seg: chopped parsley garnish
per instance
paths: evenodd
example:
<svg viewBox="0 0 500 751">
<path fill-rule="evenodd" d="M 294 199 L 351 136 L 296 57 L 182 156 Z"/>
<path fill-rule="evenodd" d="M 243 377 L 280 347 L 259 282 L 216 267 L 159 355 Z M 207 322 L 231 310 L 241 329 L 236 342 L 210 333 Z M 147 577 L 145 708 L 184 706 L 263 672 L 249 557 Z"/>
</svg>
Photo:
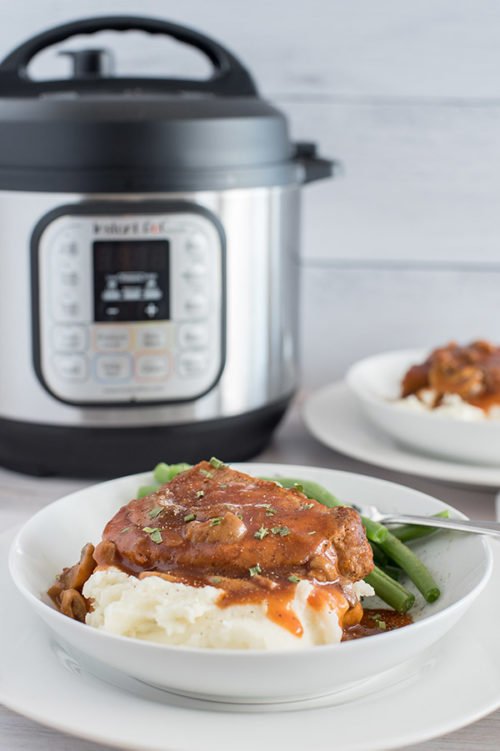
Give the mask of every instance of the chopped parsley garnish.
<svg viewBox="0 0 500 751">
<path fill-rule="evenodd" d="M 262 573 L 262 570 L 258 562 L 254 567 L 249 568 L 249 572 L 251 577 Z"/>
<path fill-rule="evenodd" d="M 133 526 L 129 526 L 124 528 L 118 533 L 121 534 L 131 529 L 132 527 Z"/>
<path fill-rule="evenodd" d="M 221 523 L 223 519 L 223 517 L 214 517 L 214 518 L 210 520 L 210 526 L 215 526 Z"/>
<path fill-rule="evenodd" d="M 196 492 L 196 497 L 199 498 L 203 497 L 204 495 L 204 491 L 202 490 L 200 490 Z"/>
<path fill-rule="evenodd" d="M 382 630 L 384 630 L 388 627 L 386 623 L 382 618 L 381 614 L 377 613 L 370 616 L 371 620 L 374 620 L 375 622 L 376 627 Z"/>
<path fill-rule="evenodd" d="M 227 484 L 225 483 L 221 483 L 220 482 L 219 487 L 224 488 L 228 487 L 227 486 Z"/>
<path fill-rule="evenodd" d="M 309 510 L 314 507 L 314 503 L 307 503 L 301 507 L 303 511 L 304 510 Z"/>
<path fill-rule="evenodd" d="M 194 513 L 191 513 L 184 516 L 184 522 L 187 522 L 185 523 L 192 521 L 196 518 Z"/>
<path fill-rule="evenodd" d="M 209 464 L 216 469 L 226 468 L 229 465 L 227 465 L 217 458 L 215 457 L 211 457 Z"/>
<path fill-rule="evenodd" d="M 283 536 L 290 534 L 290 530 L 285 526 L 276 526 L 271 529 L 272 534 Z"/>
<path fill-rule="evenodd" d="M 294 583 L 296 583 L 300 581 L 300 578 L 295 575 L 290 575 L 288 578 L 288 580 Z"/>
<path fill-rule="evenodd" d="M 315 530 L 313 531 L 308 532 L 308 535 L 312 535 L 317 533 L 316 532 Z"/>
<path fill-rule="evenodd" d="M 304 489 L 304 486 L 300 483 L 294 483 L 293 488 L 294 489 L 299 492 L 302 493 L 303 493 Z"/>
<path fill-rule="evenodd" d="M 212 577 L 211 580 L 212 583 L 215 584 L 219 584 L 221 580 L 221 578 L 219 577 Z"/>
<path fill-rule="evenodd" d="M 260 540 L 262 540 L 265 536 L 269 534 L 269 533 L 268 529 L 263 526 L 261 526 L 259 530 L 254 533 L 254 537 Z"/>
<path fill-rule="evenodd" d="M 144 527 L 143 530 L 144 531 L 149 534 L 152 541 L 158 544 L 162 542 L 162 538 L 160 529 L 158 528 Z"/>
<path fill-rule="evenodd" d="M 237 513 L 236 515 L 238 519 L 240 519 L 242 522 L 243 518 L 243 517 L 241 513 Z"/>
<path fill-rule="evenodd" d="M 266 516 L 271 517 L 269 516 L 274 516 L 277 512 L 276 510 L 270 507 L 269 507 L 267 511 L 266 512 Z"/>
<path fill-rule="evenodd" d="M 213 474 L 204 469 L 199 469 L 200 473 L 208 479 L 209 479 L 213 477 Z"/>
<path fill-rule="evenodd" d="M 152 510 L 148 512 L 148 516 L 153 519 L 157 517 L 161 512 L 163 509 L 163 507 L 158 507 L 160 506 L 153 508 Z"/>
</svg>

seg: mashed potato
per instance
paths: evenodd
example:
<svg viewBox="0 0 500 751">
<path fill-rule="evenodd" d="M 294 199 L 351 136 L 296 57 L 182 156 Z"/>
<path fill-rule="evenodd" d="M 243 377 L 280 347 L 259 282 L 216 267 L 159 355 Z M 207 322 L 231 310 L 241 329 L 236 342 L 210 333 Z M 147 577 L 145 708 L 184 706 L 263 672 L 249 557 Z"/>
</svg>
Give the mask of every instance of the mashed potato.
<svg viewBox="0 0 500 751">
<path fill-rule="evenodd" d="M 404 398 L 395 401 L 394 404 L 405 409 L 417 412 L 439 415 L 465 421 L 500 420 L 500 408 L 493 406 L 487 413 L 482 409 L 472 405 L 465 401 L 457 394 L 448 393 L 444 395 L 439 406 L 432 408 L 438 393 L 431 389 L 424 389 L 419 392 L 419 395 L 412 394 Z"/>
<path fill-rule="evenodd" d="M 165 580 L 158 576 L 151 576 L 141 579 L 129 575 L 114 567 L 92 573 L 82 590 L 85 597 L 93 599 L 93 611 L 86 615 L 86 624 L 116 634 L 164 644 L 230 649 L 275 649 L 298 648 L 340 642 L 342 634 L 337 612 L 326 607 L 320 610 L 311 607 L 307 601 L 313 587 L 311 582 L 302 579 L 297 585 L 292 607 L 303 628 L 303 635 L 299 638 L 266 617 L 266 601 L 255 604 L 235 604 L 222 609 L 215 604 L 222 590 L 211 586 L 195 587 Z M 374 595 L 372 587 L 361 580 L 353 585 L 357 597 Z"/>
</svg>

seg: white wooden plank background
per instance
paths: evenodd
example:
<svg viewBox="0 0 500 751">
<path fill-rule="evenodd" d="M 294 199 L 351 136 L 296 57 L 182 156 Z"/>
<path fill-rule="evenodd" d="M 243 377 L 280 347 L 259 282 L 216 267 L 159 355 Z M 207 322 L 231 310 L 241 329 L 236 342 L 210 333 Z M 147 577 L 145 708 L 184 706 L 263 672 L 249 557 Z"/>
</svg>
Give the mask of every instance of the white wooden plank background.
<svg viewBox="0 0 500 751">
<path fill-rule="evenodd" d="M 163 0 L 81 0 L 77 3 L 66 0 L 21 0 L 17 3 L 3 0 L 0 6 L 0 47 L 6 49 L 42 28 L 79 17 L 117 13 L 155 15 L 191 25 L 215 37 L 238 53 L 254 72 L 264 91 L 270 95 L 287 92 L 309 96 L 324 94 L 348 97 L 421 97 L 480 100 L 500 97 L 500 82 L 498 74 L 498 51 L 500 44 L 500 6 L 496 0 L 380 0 L 292 0 L 184 0 L 180 2 Z M 132 61 L 154 66 L 159 74 L 164 68 L 138 47 L 131 56 Z M 187 71 L 185 64 L 177 70 Z"/>
<path fill-rule="evenodd" d="M 459 339 L 465 341 L 483 337 L 500 342 L 500 268 L 485 270 L 417 269 L 403 266 L 342 268 L 326 264 L 320 267 L 304 266 L 302 276 L 301 357 L 303 383 L 311 388 L 342 378 L 347 367 L 358 359 L 374 353 L 401 348 L 426 348 L 436 343 Z"/>
<path fill-rule="evenodd" d="M 376 260 L 393 260 L 454 265 L 467 261 L 476 264 L 500 263 L 500 105 L 408 103 L 377 103 L 295 102 L 285 101 L 282 106 L 289 114 L 294 135 L 299 139 L 316 141 L 325 154 L 337 156 L 344 163 L 344 171 L 337 179 L 307 186 L 304 192 L 304 239 L 303 258 L 307 261 L 342 259 L 351 263 Z"/>
</svg>

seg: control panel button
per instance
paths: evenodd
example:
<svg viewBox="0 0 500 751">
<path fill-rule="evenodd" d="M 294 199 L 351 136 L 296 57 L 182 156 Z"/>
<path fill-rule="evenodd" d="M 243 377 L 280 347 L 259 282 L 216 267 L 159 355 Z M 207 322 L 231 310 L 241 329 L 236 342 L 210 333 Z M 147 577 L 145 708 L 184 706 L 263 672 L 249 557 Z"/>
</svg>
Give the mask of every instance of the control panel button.
<svg viewBox="0 0 500 751">
<path fill-rule="evenodd" d="M 197 282 L 203 280 L 206 276 L 207 272 L 206 268 L 203 264 L 199 263 L 195 263 L 188 265 L 182 273 L 182 277 L 188 282 Z"/>
<path fill-rule="evenodd" d="M 208 346 L 209 341 L 208 328 L 206 324 L 198 323 L 185 323 L 180 326 L 178 336 L 179 344 L 181 348 L 191 348 L 196 349 Z"/>
<path fill-rule="evenodd" d="M 79 254 L 78 244 L 75 240 L 59 238 L 53 242 L 52 249 L 52 254 L 55 261 L 61 261 L 64 259 L 77 259 Z"/>
<path fill-rule="evenodd" d="M 58 352 L 83 352 L 87 346 L 87 332 L 85 327 L 81 326 L 70 326 L 58 325 L 54 327 L 52 334 L 52 341 L 54 349 Z"/>
<path fill-rule="evenodd" d="M 59 239 L 54 242 L 51 248 L 52 262 L 53 262 L 54 270 L 60 273 L 65 272 L 70 273 L 76 271 L 79 267 L 79 247 L 76 241 L 67 241 Z"/>
<path fill-rule="evenodd" d="M 76 354 L 71 355 L 61 354 L 55 355 L 53 360 L 56 372 L 61 379 L 68 381 L 85 381 L 88 375 L 88 370 L 87 359 L 84 355 Z"/>
<path fill-rule="evenodd" d="M 188 237 L 185 244 L 186 255 L 192 260 L 196 262 L 205 262 L 207 256 L 208 242 L 206 237 L 202 233 L 196 232 Z"/>
<path fill-rule="evenodd" d="M 77 319 L 80 315 L 81 310 L 77 294 L 71 291 L 65 291 L 57 295 L 53 299 L 54 318 L 59 321 L 68 321 Z"/>
<path fill-rule="evenodd" d="M 59 276 L 59 284 L 63 287 L 76 287 L 79 282 L 79 275 L 76 270 L 61 270 Z"/>
<path fill-rule="evenodd" d="M 60 257 L 72 258 L 76 258 L 78 255 L 78 245 L 76 240 L 72 240 L 68 238 L 69 239 L 60 239 L 56 242 L 54 246 L 56 255 Z"/>
<path fill-rule="evenodd" d="M 145 324 L 137 327 L 135 334 L 136 343 L 139 350 L 151 350 L 166 349 L 168 342 L 168 328 L 164 325 Z"/>
<path fill-rule="evenodd" d="M 118 381 L 122 382 L 127 381 L 132 377 L 132 365 L 130 355 L 99 355 L 96 359 L 96 374 L 98 379 L 102 381 Z"/>
<path fill-rule="evenodd" d="M 94 342 L 96 350 L 102 352 L 127 352 L 130 348 L 130 331 L 128 327 L 114 325 L 112 326 L 96 326 L 94 330 Z"/>
<path fill-rule="evenodd" d="M 184 308 L 186 317 L 193 318 L 202 318 L 207 316 L 208 312 L 208 300 L 206 296 L 200 293 L 196 293 L 188 296 L 184 302 Z"/>
<path fill-rule="evenodd" d="M 162 355 L 142 354 L 137 356 L 136 361 L 136 373 L 137 377 L 143 380 L 165 380 L 169 374 L 169 360 L 168 355 Z"/>
<path fill-rule="evenodd" d="M 182 352 L 178 359 L 178 371 L 180 376 L 187 377 L 194 377 L 202 375 L 207 370 L 208 360 L 206 354 L 199 352 Z"/>
</svg>

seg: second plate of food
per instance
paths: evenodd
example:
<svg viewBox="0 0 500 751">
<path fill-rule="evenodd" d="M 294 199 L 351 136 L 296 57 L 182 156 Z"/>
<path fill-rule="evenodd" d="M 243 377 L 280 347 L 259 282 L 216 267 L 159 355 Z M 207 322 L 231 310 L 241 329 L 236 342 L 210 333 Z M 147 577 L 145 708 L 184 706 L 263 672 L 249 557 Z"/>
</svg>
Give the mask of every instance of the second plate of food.
<svg viewBox="0 0 500 751">
<path fill-rule="evenodd" d="M 402 486 L 369 477 L 320 468 L 245 463 L 228 468 L 215 460 L 184 471 L 158 492 L 128 504 L 139 495 L 138 487 L 152 484 L 152 473 L 125 477 L 88 488 L 61 499 L 36 514 L 21 530 L 11 548 L 10 567 L 15 583 L 33 609 L 65 646 L 143 681 L 186 695 L 243 703 L 294 701 L 335 692 L 378 675 L 420 654 L 452 628 L 485 586 L 491 571 L 491 553 L 483 537 L 449 532 L 436 534 L 416 542 L 414 549 L 435 579 L 441 593 L 437 600 L 428 603 L 403 576 L 402 585 L 416 595 L 411 624 L 389 631 L 383 604 L 377 601 L 372 618 L 375 635 L 341 642 L 337 624 L 349 612 L 354 625 L 359 619 L 358 599 L 364 592 L 351 586 L 370 562 L 360 521 L 346 508 L 332 514 L 314 499 L 318 483 L 344 503 L 374 504 L 388 511 L 435 514 L 448 508 L 435 498 Z M 81 590 L 96 604 L 89 622 L 79 622 L 57 610 L 46 594 L 59 574 L 63 600 L 67 576 L 63 570 L 78 560 L 83 545 L 101 543 L 96 554 L 100 566 L 93 573 L 84 566 L 78 574 L 87 584 L 93 576 L 93 590 Z M 111 537 L 129 560 L 110 567 L 105 564 Z M 273 481 L 256 479 L 266 477 L 285 484 L 284 478 L 305 482 L 287 493 Z M 180 587 L 186 577 L 200 589 L 195 598 Z M 193 555 L 210 563 L 209 570 L 197 571 Z M 241 571 L 238 592 L 230 581 L 233 570 Z M 169 608 L 163 609 L 162 601 L 168 588 Z M 229 617 L 229 603 L 242 610 Z M 268 646 L 255 648 L 256 638 L 265 640 Z M 129 582 L 132 558 L 138 567 Z M 180 630 L 190 638 L 186 643 L 179 636 Z M 256 614 L 264 601 L 263 618 Z M 150 576 L 161 568 L 165 576 Z M 82 582 L 72 581 L 72 586 L 81 589 Z M 197 628 L 201 621 L 209 632 Z M 362 607 L 370 607 L 368 596 Z"/>
<path fill-rule="evenodd" d="M 366 358 L 353 365 L 347 373 L 346 382 L 366 415 L 373 423 L 404 445 L 430 455 L 487 466 L 500 466 L 500 356 L 495 348 L 485 342 L 476 342 L 464 347 L 449 345 L 433 352 L 422 350 L 403 350 L 384 353 Z M 498 366 L 498 384 L 492 381 Z"/>
</svg>

